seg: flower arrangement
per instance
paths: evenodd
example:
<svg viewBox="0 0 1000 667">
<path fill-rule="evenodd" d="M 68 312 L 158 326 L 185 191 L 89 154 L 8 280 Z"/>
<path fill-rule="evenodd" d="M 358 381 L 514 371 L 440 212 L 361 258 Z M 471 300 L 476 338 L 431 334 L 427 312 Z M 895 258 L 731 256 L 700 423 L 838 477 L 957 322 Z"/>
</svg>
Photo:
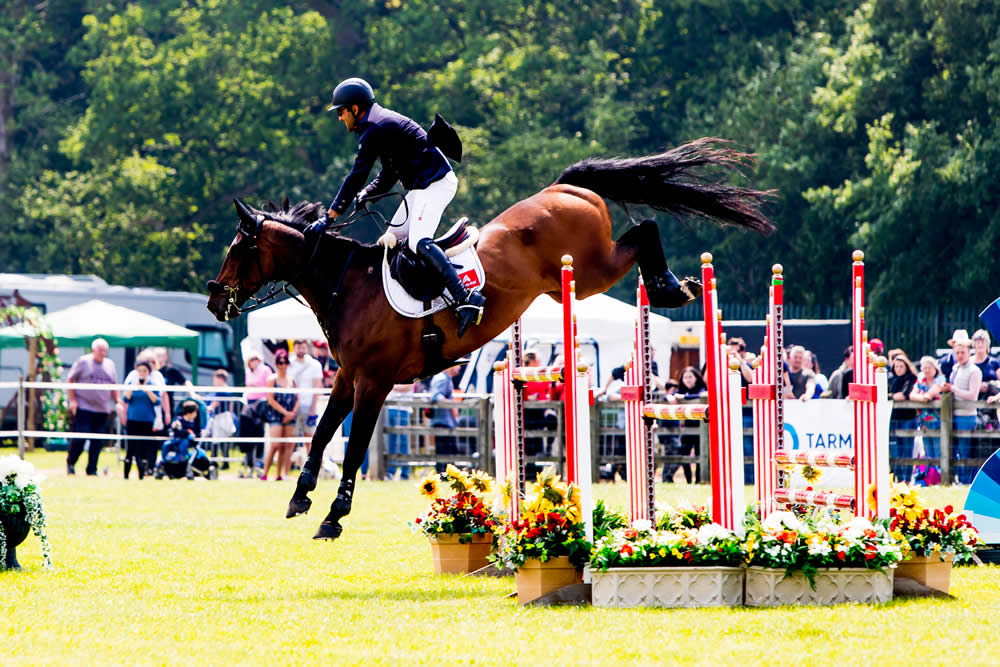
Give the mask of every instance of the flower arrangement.
<svg viewBox="0 0 1000 667">
<path fill-rule="evenodd" d="M 956 514 L 950 504 L 941 509 L 928 508 L 920 495 L 904 483 L 893 484 L 890 505 L 891 529 L 904 537 L 909 548 L 916 556 L 925 557 L 937 554 L 943 561 L 948 554 L 953 554 L 955 562 L 969 561 L 980 542 L 978 532 L 963 513 Z"/>
<path fill-rule="evenodd" d="M 688 504 L 678 506 L 660 505 L 656 508 L 659 516 L 656 529 L 676 532 L 688 529 L 697 529 L 713 523 L 710 512 L 707 507 L 703 505 Z"/>
<path fill-rule="evenodd" d="M 787 576 L 801 570 L 813 587 L 816 570 L 820 568 L 862 568 L 883 570 L 896 565 L 903 557 L 906 544 L 902 536 L 890 531 L 888 519 L 871 521 L 863 517 L 853 517 L 848 524 L 837 524 L 830 512 L 814 511 L 800 515 L 787 511 L 771 513 L 764 521 L 750 522 L 745 544 L 745 559 L 748 564 L 772 568 L 784 568 Z"/>
<path fill-rule="evenodd" d="M 467 542 L 473 534 L 493 534 L 502 524 L 502 520 L 489 505 L 493 489 L 493 480 L 487 473 L 480 471 L 465 472 L 450 464 L 444 473 L 427 477 L 420 482 L 419 487 L 422 494 L 431 500 L 430 508 L 414 520 L 413 525 L 426 536 L 431 537 L 441 534 L 461 535 L 460 542 Z M 442 495 L 450 488 L 450 495 Z"/>
<path fill-rule="evenodd" d="M 46 533 L 46 518 L 43 508 L 38 485 L 43 479 L 40 475 L 36 475 L 34 466 L 14 455 L 0 458 L 0 514 L 17 515 L 23 511 L 29 524 L 41 543 L 44 568 L 52 568 L 51 548 Z M 7 552 L 6 530 L 0 522 L 0 557 Z"/>
<path fill-rule="evenodd" d="M 516 571 L 522 566 L 527 558 L 537 558 L 541 563 L 556 557 L 567 556 L 574 567 L 582 568 L 590 559 L 591 545 L 587 540 L 583 522 L 579 488 L 574 484 L 566 484 L 551 467 L 539 473 L 536 480 L 527 491 L 525 499 L 521 503 L 521 520 L 512 523 L 500 540 L 500 549 L 494 558 L 504 567 Z"/>
</svg>

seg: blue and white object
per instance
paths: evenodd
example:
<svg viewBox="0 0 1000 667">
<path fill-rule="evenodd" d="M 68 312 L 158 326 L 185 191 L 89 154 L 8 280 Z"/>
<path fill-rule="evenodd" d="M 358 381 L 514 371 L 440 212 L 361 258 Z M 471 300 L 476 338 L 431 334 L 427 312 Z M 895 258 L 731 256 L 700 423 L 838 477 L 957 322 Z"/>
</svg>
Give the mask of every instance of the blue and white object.
<svg viewBox="0 0 1000 667">
<path fill-rule="evenodd" d="M 984 322 L 995 338 L 1000 339 L 1000 297 L 981 312 L 979 317 Z"/>
<path fill-rule="evenodd" d="M 979 532 L 981 540 L 987 544 L 1000 544 L 1000 449 L 990 456 L 976 475 L 969 490 L 964 509 L 970 521 Z"/>
</svg>

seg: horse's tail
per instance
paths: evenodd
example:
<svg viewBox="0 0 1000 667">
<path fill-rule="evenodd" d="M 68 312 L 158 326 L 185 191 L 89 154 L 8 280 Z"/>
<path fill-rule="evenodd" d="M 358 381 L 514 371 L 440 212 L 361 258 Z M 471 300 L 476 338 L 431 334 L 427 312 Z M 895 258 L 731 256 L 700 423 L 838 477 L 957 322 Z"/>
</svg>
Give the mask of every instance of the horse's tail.
<svg viewBox="0 0 1000 667">
<path fill-rule="evenodd" d="M 656 209 L 680 215 L 693 215 L 752 229 L 764 234 L 772 233 L 774 226 L 761 211 L 761 207 L 772 195 L 774 191 L 762 191 L 710 181 L 694 172 L 703 167 L 719 166 L 741 173 L 743 168 L 753 166 L 752 156 L 729 148 L 727 141 L 716 138 L 701 138 L 661 154 L 636 158 L 586 159 L 569 167 L 561 174 L 556 183 L 574 185 L 588 189 L 623 206 L 630 204 L 647 205 Z"/>
</svg>

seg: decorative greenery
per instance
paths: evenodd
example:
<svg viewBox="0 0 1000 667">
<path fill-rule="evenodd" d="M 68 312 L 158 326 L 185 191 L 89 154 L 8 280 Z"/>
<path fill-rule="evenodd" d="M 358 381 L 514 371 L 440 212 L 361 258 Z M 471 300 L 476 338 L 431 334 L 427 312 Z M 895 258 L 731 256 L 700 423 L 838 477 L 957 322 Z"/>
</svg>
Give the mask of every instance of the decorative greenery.
<svg viewBox="0 0 1000 667">
<path fill-rule="evenodd" d="M 493 480 L 487 473 L 480 471 L 465 472 L 450 464 L 444 473 L 427 477 L 418 485 L 422 494 L 432 500 L 430 508 L 414 520 L 413 525 L 426 536 L 431 537 L 441 534 L 461 535 L 460 542 L 469 542 L 472 534 L 494 533 L 502 524 L 502 519 L 488 506 L 492 498 Z M 452 495 L 441 496 L 442 487 L 451 488 Z"/>
<path fill-rule="evenodd" d="M 903 535 L 914 555 L 924 557 L 937 554 L 943 561 L 947 554 L 953 554 L 955 563 L 970 561 L 976 546 L 980 543 L 978 532 L 963 513 L 956 514 L 952 505 L 947 505 L 942 509 L 928 508 L 923 498 L 904 483 L 893 484 L 890 510 L 892 530 Z"/>
<path fill-rule="evenodd" d="M 659 515 L 656 526 L 658 530 L 677 531 L 691 529 L 697 529 L 712 523 L 710 511 L 706 506 L 693 504 L 681 504 L 676 506 L 664 505 L 657 505 L 657 511 Z"/>
<path fill-rule="evenodd" d="M 17 514 L 24 510 L 29 524 L 42 545 L 43 567 L 52 568 L 51 550 L 46 531 L 46 516 L 44 511 L 38 486 L 43 478 L 35 473 L 34 465 L 13 455 L 0 458 L 0 513 Z M 1 523 L 0 526 L 0 559 L 6 552 L 6 533 Z"/>
<path fill-rule="evenodd" d="M 613 567 L 715 566 L 739 567 L 743 560 L 743 541 L 733 532 L 713 522 L 703 506 L 683 506 L 678 508 L 665 507 L 655 529 L 649 520 L 636 520 L 630 527 L 614 529 L 610 535 L 598 540 L 591 561 L 593 567 L 603 570 Z"/>
<path fill-rule="evenodd" d="M 595 544 L 601 539 L 611 534 L 615 530 L 627 528 L 629 526 L 627 516 L 622 512 L 609 508 L 603 500 L 598 500 L 594 507 L 593 513 L 594 535 Z"/>
<path fill-rule="evenodd" d="M 507 532 L 500 536 L 500 548 L 493 558 L 507 568 L 516 571 L 522 566 L 527 558 L 536 558 L 544 562 L 556 557 L 567 556 L 574 567 L 581 568 L 589 561 L 592 544 L 586 540 L 585 526 L 582 521 L 579 488 L 574 484 L 565 484 L 551 466 L 539 473 L 521 503 L 521 520 L 511 523 Z"/>
<path fill-rule="evenodd" d="M 36 370 L 42 380 L 54 382 L 60 381 L 62 369 L 58 345 L 47 320 L 38 308 L 13 305 L 0 307 L 0 320 L 10 325 L 22 323 L 29 327 L 37 341 L 36 348 Z M 65 390 L 50 390 L 41 396 L 42 430 L 66 432 L 70 430 L 68 402 Z"/>
<path fill-rule="evenodd" d="M 865 568 L 882 570 L 893 566 L 901 560 L 907 547 L 903 536 L 890 530 L 888 520 L 871 521 L 863 517 L 854 517 L 846 524 L 840 526 L 828 512 L 810 512 L 799 516 L 786 510 L 771 513 L 763 522 L 754 521 L 748 527 L 745 545 L 747 564 L 773 568 L 784 568 L 788 575 L 801 570 L 812 586 L 818 568 Z"/>
</svg>

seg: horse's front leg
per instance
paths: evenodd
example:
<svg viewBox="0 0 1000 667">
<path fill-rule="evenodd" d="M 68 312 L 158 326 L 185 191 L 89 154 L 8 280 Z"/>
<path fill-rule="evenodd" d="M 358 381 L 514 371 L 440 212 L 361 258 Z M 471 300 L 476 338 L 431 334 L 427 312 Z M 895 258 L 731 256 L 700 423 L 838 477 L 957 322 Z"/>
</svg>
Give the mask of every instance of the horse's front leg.
<svg viewBox="0 0 1000 667">
<path fill-rule="evenodd" d="M 392 387 L 391 383 L 385 385 L 366 378 L 362 378 L 356 383 L 353 420 L 343 465 L 343 475 L 336 499 L 332 503 L 330 512 L 321 524 L 313 539 L 333 540 L 340 536 L 342 528 L 339 520 L 350 513 L 356 476 L 362 464 L 383 404 Z"/>
<path fill-rule="evenodd" d="M 338 428 L 353 408 L 354 400 L 354 389 L 352 384 L 339 373 L 335 379 L 328 404 L 312 437 L 309 458 L 300 473 L 295 491 L 290 501 L 285 518 L 291 518 L 308 512 L 311 506 L 311 501 L 307 494 L 316 488 L 325 449 Z"/>
</svg>

